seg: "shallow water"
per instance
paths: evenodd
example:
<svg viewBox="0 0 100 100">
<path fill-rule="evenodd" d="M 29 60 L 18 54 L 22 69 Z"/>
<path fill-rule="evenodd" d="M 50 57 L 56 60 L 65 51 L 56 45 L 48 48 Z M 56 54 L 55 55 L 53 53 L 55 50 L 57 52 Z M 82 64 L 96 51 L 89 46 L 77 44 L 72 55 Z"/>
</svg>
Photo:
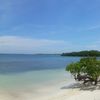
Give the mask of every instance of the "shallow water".
<svg viewBox="0 0 100 100">
<path fill-rule="evenodd" d="M 53 70 L 48 70 L 32 71 L 27 72 L 16 74 L 4 74 L 6 75 L 2 74 L 0 76 L 0 88 L 7 89 L 20 88 L 29 87 L 33 86 L 31 87 L 35 87 L 38 86 L 36 87 L 43 86 L 45 83 L 46 85 L 52 83 L 50 84 L 55 83 L 56 83 L 62 80 L 62 81 L 70 79 L 70 74 L 66 73 L 63 69 L 57 69 Z"/>
<path fill-rule="evenodd" d="M 71 62 L 77 61 L 81 58 L 75 57 L 63 57 L 59 55 L 24 55 L 8 54 L 1 54 L 0 57 L 0 87 L 3 88 L 12 88 L 17 87 L 30 86 L 31 84 L 35 86 L 36 85 L 40 85 L 44 83 L 48 83 L 52 81 L 52 82 L 60 79 L 64 79 L 65 78 L 65 69 L 66 65 L 70 63 Z M 66 74 L 67 77 L 69 75 L 67 74 Z"/>
<path fill-rule="evenodd" d="M 62 57 L 59 55 L 1 55 L 0 58 L 0 95 L 2 94 L 6 94 L 11 97 L 7 97 L 9 98 L 17 98 L 15 97 L 21 98 L 20 96 L 25 99 L 26 95 L 30 96 L 30 95 L 34 97 L 32 98 L 37 98 L 36 100 L 38 100 L 38 95 L 39 96 L 44 95 L 44 96 L 48 94 L 52 94 L 55 88 L 55 90 L 62 88 L 60 86 L 60 85 L 65 82 L 67 83 L 71 81 L 69 80 L 73 80 L 72 79 L 71 75 L 67 72 L 65 72 L 65 69 L 66 65 L 70 63 L 70 62 L 74 62 L 79 60 L 81 58 L 75 57 Z M 19 100 L 18 98 L 17 100 Z"/>
</svg>

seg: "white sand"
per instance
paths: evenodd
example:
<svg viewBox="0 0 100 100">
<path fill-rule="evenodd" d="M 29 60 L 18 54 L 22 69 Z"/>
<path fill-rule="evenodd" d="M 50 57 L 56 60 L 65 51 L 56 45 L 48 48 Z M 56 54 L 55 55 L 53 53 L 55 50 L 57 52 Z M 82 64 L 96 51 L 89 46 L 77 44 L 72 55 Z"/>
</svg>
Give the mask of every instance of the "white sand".
<svg viewBox="0 0 100 100">
<path fill-rule="evenodd" d="M 95 87 L 96 86 L 90 87 L 85 87 L 85 88 L 81 86 L 83 88 L 79 88 L 80 86 L 79 84 L 71 85 L 69 86 L 64 83 L 63 83 L 61 84 L 60 84 L 54 88 L 55 87 L 50 86 L 41 88 L 42 89 L 38 90 L 36 94 L 34 92 L 32 88 L 23 90 L 5 91 L 0 91 L 0 100 L 100 100 L 100 92 L 99 88 L 100 88 L 99 86 Z"/>
<path fill-rule="evenodd" d="M 100 90 L 96 90 L 92 91 L 83 91 L 78 94 L 75 95 L 69 98 L 68 100 L 100 100 Z"/>
<path fill-rule="evenodd" d="M 82 84 L 81 87 L 78 83 L 78 85 L 76 84 L 71 86 L 67 89 L 66 86 L 63 92 L 61 89 L 62 93 L 61 91 L 60 94 L 55 96 L 50 99 L 47 100 L 100 100 L 100 85 L 96 86 L 90 86 L 84 87 Z M 82 88 L 79 88 L 80 87 Z"/>
</svg>

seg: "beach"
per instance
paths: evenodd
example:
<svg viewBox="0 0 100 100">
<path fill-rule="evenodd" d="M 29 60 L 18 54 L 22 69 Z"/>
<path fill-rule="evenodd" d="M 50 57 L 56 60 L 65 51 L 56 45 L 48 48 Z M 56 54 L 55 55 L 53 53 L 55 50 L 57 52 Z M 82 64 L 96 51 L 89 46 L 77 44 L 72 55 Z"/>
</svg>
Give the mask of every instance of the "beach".
<svg viewBox="0 0 100 100">
<path fill-rule="evenodd" d="M 9 74 L 5 75 L 0 75 L 0 100 L 35 100 L 33 99 L 38 100 L 51 100 L 57 96 L 62 95 L 63 95 L 64 91 L 67 91 L 63 89 L 64 84 L 65 85 L 69 85 L 73 80 L 74 79 L 70 79 L 71 75 L 67 73 L 67 75 L 64 70 L 58 69 L 60 70 L 52 70 L 36 71 L 29 72 L 17 74 L 11 75 L 13 74 L 7 75 Z M 41 75 L 42 81 L 40 78 Z"/>
<path fill-rule="evenodd" d="M 20 90 L 22 89 L 19 90 L 18 88 L 15 92 L 15 90 L 11 91 L 0 91 L 0 100 L 100 100 L 100 91 L 98 87 L 96 90 L 95 86 L 87 88 L 87 90 L 81 90 L 79 84 L 73 81 L 73 82 L 66 85 L 65 82 L 62 83 L 55 87 L 53 86 L 43 87 L 38 90 L 37 93 L 34 93 L 34 88 L 29 88 L 22 90 L 24 89 Z"/>
<path fill-rule="evenodd" d="M 85 87 L 81 84 L 77 82 L 73 79 L 71 79 L 69 80 L 68 76 L 64 76 L 68 78 L 67 79 L 63 79 L 61 78 L 47 82 L 42 83 L 42 81 L 40 86 L 40 83 L 34 86 L 33 81 L 32 83 L 28 82 L 27 84 L 23 84 L 23 86 L 20 84 L 19 86 L 20 81 L 16 84 L 12 84 L 10 87 L 9 83 L 7 87 L 7 84 L 5 85 L 1 88 L 0 89 L 0 100 L 81 100 L 79 99 L 84 100 L 100 100 L 100 88 L 99 84 L 98 86 L 89 86 Z M 30 72 L 28 73 L 24 73 L 25 78 L 28 74 L 29 77 L 29 74 L 32 75 L 32 71 L 30 74 Z M 18 75 L 21 77 L 20 80 L 23 79 L 23 75 Z M 17 75 L 16 77 L 18 82 L 19 78 Z M 48 71 L 48 73 L 50 73 L 53 71 Z M 10 81 L 14 79 L 15 77 L 10 80 Z M 24 82 L 26 81 L 24 78 Z M 11 78 L 11 76 L 8 77 Z M 60 74 L 61 76 L 61 73 Z M 3 78 L 4 80 L 4 77 Z"/>
<path fill-rule="evenodd" d="M 78 83 L 74 80 L 70 73 L 66 72 L 65 70 L 65 66 L 70 63 L 73 62 L 77 61 L 81 58 L 77 57 L 62 57 L 58 55 L 35 55 L 1 55 L 0 58 L 0 100 L 80 100 L 81 97 L 81 100 L 100 100 L 100 94 L 99 85 L 97 89 L 97 87 L 88 87 L 84 88 Z"/>
<path fill-rule="evenodd" d="M 100 100 L 100 0 L 0 0 L 0 100 Z"/>
</svg>

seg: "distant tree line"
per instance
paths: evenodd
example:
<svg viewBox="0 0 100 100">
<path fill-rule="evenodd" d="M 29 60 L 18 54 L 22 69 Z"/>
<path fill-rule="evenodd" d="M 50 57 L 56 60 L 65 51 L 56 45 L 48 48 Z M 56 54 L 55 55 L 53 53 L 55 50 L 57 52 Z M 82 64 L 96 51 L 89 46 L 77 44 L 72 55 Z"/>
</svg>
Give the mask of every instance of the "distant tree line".
<svg viewBox="0 0 100 100">
<path fill-rule="evenodd" d="M 100 55 L 100 51 L 95 50 L 92 50 L 88 51 L 83 51 L 77 52 L 65 53 L 61 54 L 61 56 L 73 56 L 86 57 L 99 57 Z"/>
</svg>

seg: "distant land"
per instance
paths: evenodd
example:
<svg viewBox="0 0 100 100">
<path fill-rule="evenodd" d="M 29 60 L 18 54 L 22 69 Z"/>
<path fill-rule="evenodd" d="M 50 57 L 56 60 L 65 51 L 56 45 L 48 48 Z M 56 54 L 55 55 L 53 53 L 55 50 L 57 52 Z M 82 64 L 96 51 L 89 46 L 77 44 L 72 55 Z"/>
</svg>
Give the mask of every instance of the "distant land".
<svg viewBox="0 0 100 100">
<path fill-rule="evenodd" d="M 94 50 L 88 50 L 90 51 L 87 50 L 85 51 L 74 52 L 66 53 L 62 53 L 61 56 L 72 56 L 85 57 L 90 57 L 88 56 L 93 57 L 91 56 L 96 57 L 100 57 L 100 51 Z"/>
</svg>

